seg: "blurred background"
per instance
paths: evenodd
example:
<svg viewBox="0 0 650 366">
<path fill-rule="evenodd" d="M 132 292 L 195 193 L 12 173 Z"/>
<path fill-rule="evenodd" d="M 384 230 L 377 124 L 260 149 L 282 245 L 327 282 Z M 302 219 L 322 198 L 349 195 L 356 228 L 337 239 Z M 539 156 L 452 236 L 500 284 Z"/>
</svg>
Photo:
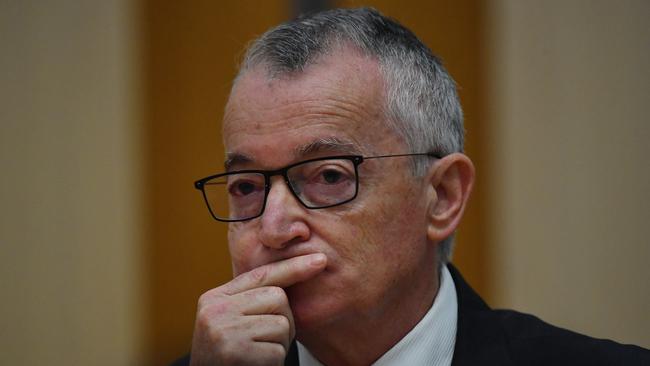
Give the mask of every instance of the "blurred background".
<svg viewBox="0 0 650 366">
<path fill-rule="evenodd" d="M 197 296 L 231 278 L 224 226 L 211 219 L 192 181 L 222 169 L 221 115 L 238 61 L 247 42 L 273 25 L 306 11 L 336 6 L 373 6 L 409 27 L 443 59 L 458 83 L 466 115 L 467 152 L 477 165 L 479 182 L 460 232 L 454 262 L 491 305 L 531 312 L 554 324 L 599 337 L 650 347 L 650 171 L 648 162 L 650 134 L 650 2 L 642 0 L 607 1 L 457 0 L 366 1 L 302 0 L 176 1 L 168 0 L 56 1 L 0 0 L 0 224 L 0 363 L 22 365 L 164 365 L 189 350 Z"/>
</svg>

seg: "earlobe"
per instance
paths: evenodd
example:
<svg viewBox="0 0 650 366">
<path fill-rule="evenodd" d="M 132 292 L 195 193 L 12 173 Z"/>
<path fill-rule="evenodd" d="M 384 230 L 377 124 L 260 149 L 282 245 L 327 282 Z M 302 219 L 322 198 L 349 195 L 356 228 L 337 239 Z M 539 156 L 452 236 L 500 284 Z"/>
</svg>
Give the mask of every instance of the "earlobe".
<svg viewBox="0 0 650 366">
<path fill-rule="evenodd" d="M 438 161 L 432 168 L 427 178 L 432 192 L 429 203 L 427 236 L 431 242 L 440 242 L 452 234 L 458 225 L 462 216 L 474 183 L 474 165 L 466 155 L 459 153 L 455 153 L 446 156 Z"/>
</svg>

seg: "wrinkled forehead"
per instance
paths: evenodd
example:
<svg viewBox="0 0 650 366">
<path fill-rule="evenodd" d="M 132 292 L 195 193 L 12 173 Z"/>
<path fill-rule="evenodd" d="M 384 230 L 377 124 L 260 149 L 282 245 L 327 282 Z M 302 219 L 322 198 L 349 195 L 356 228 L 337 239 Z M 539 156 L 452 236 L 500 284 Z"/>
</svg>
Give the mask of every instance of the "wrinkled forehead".
<svg viewBox="0 0 650 366">
<path fill-rule="evenodd" d="M 224 114 L 223 130 L 224 144 L 228 152 L 239 154 L 247 153 L 239 150 L 254 148 L 251 141 L 256 140 L 270 148 L 278 148 L 277 143 L 290 144 L 310 144 L 310 140 L 327 139 L 360 146 L 372 145 L 381 142 L 395 133 L 388 127 L 385 110 L 385 84 L 376 61 L 367 57 L 356 54 L 343 54 L 339 53 L 321 58 L 303 71 L 271 78 L 262 65 L 247 71 L 239 77 L 233 89 Z M 269 138 L 273 138 L 274 142 L 269 142 Z"/>
<path fill-rule="evenodd" d="M 229 128 L 237 126 L 233 124 L 240 115 L 248 112 L 275 111 L 280 105 L 289 107 L 294 103 L 317 101 L 324 103 L 363 103 L 370 110 L 385 105 L 385 83 L 377 61 L 350 48 L 349 54 L 342 50 L 319 57 L 302 70 L 273 76 L 264 64 L 249 69 L 237 78 L 227 104 L 224 119 L 224 132 Z"/>
</svg>

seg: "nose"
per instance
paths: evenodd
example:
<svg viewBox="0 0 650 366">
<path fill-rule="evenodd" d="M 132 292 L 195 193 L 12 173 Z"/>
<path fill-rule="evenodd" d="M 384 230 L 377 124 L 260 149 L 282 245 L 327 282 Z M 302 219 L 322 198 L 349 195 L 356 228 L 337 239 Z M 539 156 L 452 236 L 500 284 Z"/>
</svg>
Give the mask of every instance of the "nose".
<svg viewBox="0 0 650 366">
<path fill-rule="evenodd" d="M 310 237 L 310 230 L 304 219 L 307 210 L 298 202 L 289 189 L 288 185 L 281 176 L 275 176 L 271 178 L 271 187 L 267 197 L 265 210 L 261 218 L 261 228 L 259 234 L 259 239 L 264 246 L 275 249 L 282 249 L 291 244 L 308 240 Z"/>
</svg>

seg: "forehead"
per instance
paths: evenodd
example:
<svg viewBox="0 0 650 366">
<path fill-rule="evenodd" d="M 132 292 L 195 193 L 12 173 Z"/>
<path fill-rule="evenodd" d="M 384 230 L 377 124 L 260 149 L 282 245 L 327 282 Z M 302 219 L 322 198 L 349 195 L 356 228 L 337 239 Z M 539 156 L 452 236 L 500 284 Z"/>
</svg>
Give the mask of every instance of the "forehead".
<svg viewBox="0 0 650 366">
<path fill-rule="evenodd" d="M 272 79 L 268 78 L 263 67 L 258 67 L 248 71 L 239 79 L 233 90 L 226 109 L 223 128 L 224 143 L 228 154 L 245 155 L 256 161 L 282 164 L 300 158 L 300 153 L 311 150 L 303 148 L 321 140 L 338 141 L 340 145 L 359 150 L 381 149 L 386 140 L 395 140 L 396 136 L 386 123 L 384 110 L 385 84 L 376 61 L 353 52 L 337 52 L 321 58 L 301 72 Z M 331 147 L 337 144 L 323 144 Z"/>
</svg>

